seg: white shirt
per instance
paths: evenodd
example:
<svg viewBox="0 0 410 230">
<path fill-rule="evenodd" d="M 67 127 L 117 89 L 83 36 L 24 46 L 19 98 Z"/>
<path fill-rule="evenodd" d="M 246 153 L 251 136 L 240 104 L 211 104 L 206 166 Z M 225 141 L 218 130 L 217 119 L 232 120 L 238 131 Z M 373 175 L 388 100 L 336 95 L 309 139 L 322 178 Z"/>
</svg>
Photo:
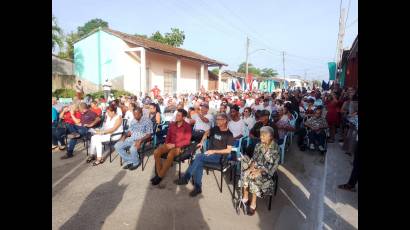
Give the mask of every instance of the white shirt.
<svg viewBox="0 0 410 230">
<path fill-rule="evenodd" d="M 109 118 L 111 117 L 107 115 L 103 125 L 103 130 L 107 130 L 113 128 L 117 119 L 121 118 L 120 117 L 117 113 L 113 118 Z M 117 128 L 118 129 L 114 131 L 113 134 L 115 133 L 119 133 L 123 131 L 123 129 L 122 122 L 121 125 Z"/>
<path fill-rule="evenodd" d="M 232 133 L 234 138 L 240 135 L 242 135 L 244 134 L 245 124 L 243 120 L 241 119 L 237 121 L 234 121 L 232 120 L 228 122 L 228 128 Z"/>
<path fill-rule="evenodd" d="M 255 118 L 253 116 L 249 116 L 248 118 L 243 117 L 242 120 L 244 121 L 245 125 L 247 125 L 249 129 L 252 129 L 254 125 L 256 122 Z"/>
<path fill-rule="evenodd" d="M 119 114 L 122 118 L 123 114 L 122 111 L 120 107 L 117 107 L 117 111 L 116 112 L 118 116 Z"/>
<path fill-rule="evenodd" d="M 103 90 L 105 90 L 110 91 L 112 86 L 112 83 L 110 81 L 106 81 L 103 86 Z"/>
<path fill-rule="evenodd" d="M 128 110 L 129 111 L 126 111 L 124 118 L 125 119 L 129 120 L 128 121 L 128 124 L 130 124 L 131 120 L 135 118 L 134 117 L 133 112 L 132 112 Z"/>
<path fill-rule="evenodd" d="M 198 114 L 194 114 L 192 117 L 193 120 L 195 120 L 194 130 L 201 130 L 206 131 L 210 129 L 211 125 L 213 122 L 213 116 L 210 114 L 206 114 L 205 117 L 210 121 L 207 123 L 203 122 L 199 116 Z"/>
</svg>

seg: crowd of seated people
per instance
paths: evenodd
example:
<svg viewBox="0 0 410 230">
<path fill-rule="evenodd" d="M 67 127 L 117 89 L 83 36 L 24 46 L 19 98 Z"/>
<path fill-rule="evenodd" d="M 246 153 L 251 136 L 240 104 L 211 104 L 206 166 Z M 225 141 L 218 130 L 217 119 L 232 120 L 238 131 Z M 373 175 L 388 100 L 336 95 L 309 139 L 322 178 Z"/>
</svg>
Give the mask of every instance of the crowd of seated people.
<svg viewBox="0 0 410 230">
<path fill-rule="evenodd" d="M 176 156 L 187 150 L 191 151 L 194 159 L 185 174 L 176 183 L 182 185 L 187 184 L 190 178 L 194 178 L 195 187 L 190 196 L 195 196 L 203 192 L 201 187 L 203 164 L 207 162 L 217 162 L 223 154 L 230 154 L 233 147 L 238 147 L 247 158 L 249 167 L 241 169 L 247 172 L 240 182 L 243 189 L 243 202 L 248 205 L 249 213 L 254 213 L 256 208 L 256 197 L 272 192 L 265 183 L 271 183 L 267 178 L 272 176 L 279 162 L 278 146 L 284 144 L 285 136 L 294 131 L 301 136 L 308 135 L 309 143 L 317 145 L 320 151 L 325 149 L 326 129 L 330 128 L 330 142 L 334 140 L 337 126 L 343 125 L 344 131 L 345 149 L 348 154 L 354 152 L 356 132 L 347 120 L 357 117 L 357 94 L 351 89 L 343 91 L 336 88 L 329 93 L 316 90 L 309 92 L 305 90 L 276 91 L 272 93 L 250 92 L 206 92 L 152 98 L 147 95 L 143 97 L 126 97 L 91 100 L 90 105 L 75 100 L 71 106 L 59 106 L 54 98 L 52 104 L 52 149 L 62 150 L 67 149 L 62 159 L 73 158 L 75 146 L 78 140 L 89 135 L 89 156 L 86 162 L 96 166 L 103 163 L 102 144 L 111 139 L 117 141 L 114 147 L 125 163 L 124 169 L 134 170 L 140 166 L 140 156 L 142 143 L 152 141 L 152 135 L 167 136 L 159 141 L 153 151 L 155 162 L 155 175 L 151 180 L 152 185 L 157 185 L 163 180 Z M 206 150 L 200 152 L 204 144 L 205 140 L 209 141 Z M 242 146 L 238 146 L 239 140 L 246 136 L 246 141 L 242 142 Z M 127 121 L 128 127 L 123 126 L 123 119 Z M 164 129 L 160 126 L 166 123 L 168 128 Z M 299 132 L 309 128 L 309 133 Z M 248 192 L 252 192 L 252 197 L 248 198 Z M 66 137 L 69 143 L 64 143 Z M 167 159 L 161 159 L 165 154 Z M 265 153 L 269 155 L 263 159 Z M 167 113 L 173 116 L 167 117 Z"/>
</svg>

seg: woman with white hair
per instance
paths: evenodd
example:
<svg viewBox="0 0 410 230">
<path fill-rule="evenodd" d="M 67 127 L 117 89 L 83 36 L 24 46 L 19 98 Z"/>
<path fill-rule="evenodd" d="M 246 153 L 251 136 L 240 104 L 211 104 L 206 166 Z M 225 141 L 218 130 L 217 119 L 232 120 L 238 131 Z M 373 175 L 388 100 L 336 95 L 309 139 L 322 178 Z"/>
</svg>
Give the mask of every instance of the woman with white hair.
<svg viewBox="0 0 410 230">
<path fill-rule="evenodd" d="M 250 159 L 246 155 L 241 161 L 242 176 L 239 182 L 239 187 L 243 187 L 243 197 L 241 201 L 244 205 L 243 207 L 248 209 L 247 210 L 248 215 L 254 215 L 256 208 L 256 198 L 272 194 L 274 186 L 274 183 L 272 179 L 274 173 L 277 169 L 280 157 L 279 156 L 279 148 L 277 144 L 274 140 L 274 131 L 272 127 L 268 126 L 263 126 L 260 130 L 260 136 L 261 142 L 256 145 L 252 158 Z M 252 193 L 252 197 L 249 201 L 249 192 Z"/>
</svg>

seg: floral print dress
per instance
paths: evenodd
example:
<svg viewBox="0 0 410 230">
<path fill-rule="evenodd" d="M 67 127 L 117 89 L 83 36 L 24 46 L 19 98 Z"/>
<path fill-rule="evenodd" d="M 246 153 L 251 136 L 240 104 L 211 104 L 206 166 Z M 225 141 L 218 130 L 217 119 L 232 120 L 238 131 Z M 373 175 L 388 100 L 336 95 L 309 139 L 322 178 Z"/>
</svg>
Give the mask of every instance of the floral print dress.
<svg viewBox="0 0 410 230">
<path fill-rule="evenodd" d="M 249 191 L 259 197 L 266 195 L 272 195 L 274 186 L 274 182 L 272 178 L 275 171 L 276 171 L 279 164 L 279 148 L 276 142 L 272 141 L 270 145 L 266 146 L 259 142 L 255 147 L 254 155 L 251 159 L 248 157 L 244 157 L 241 161 L 241 178 L 239 181 L 239 187 L 249 187 Z M 250 170 L 247 170 L 253 162 L 255 168 L 260 168 L 262 171 L 259 177 L 253 178 L 250 177 Z"/>
</svg>

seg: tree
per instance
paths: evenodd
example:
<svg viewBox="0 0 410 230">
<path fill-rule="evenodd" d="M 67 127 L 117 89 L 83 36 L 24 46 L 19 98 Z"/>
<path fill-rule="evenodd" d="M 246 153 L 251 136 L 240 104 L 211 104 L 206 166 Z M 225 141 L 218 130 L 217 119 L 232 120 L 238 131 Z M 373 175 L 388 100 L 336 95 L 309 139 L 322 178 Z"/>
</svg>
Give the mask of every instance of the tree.
<svg viewBox="0 0 410 230">
<path fill-rule="evenodd" d="M 183 31 L 182 31 L 177 28 L 171 28 L 171 32 L 169 33 L 165 33 L 163 36 L 160 31 L 157 31 L 151 35 L 148 39 L 159 42 L 161 43 L 170 45 L 175 47 L 179 47 L 184 44 L 183 43 L 185 39 L 185 35 Z M 146 35 L 142 35 L 136 34 L 138 36 L 143 36 L 141 37 L 147 38 L 147 36 Z"/>
<path fill-rule="evenodd" d="M 80 38 L 85 35 L 86 35 L 95 29 L 100 27 L 103 28 L 107 28 L 108 26 L 108 22 L 98 18 L 94 19 L 93 19 L 85 23 L 84 25 L 77 28 L 77 33 Z"/>
<path fill-rule="evenodd" d="M 107 28 L 109 23 L 101 19 L 96 18 L 91 20 L 87 22 L 82 26 L 77 27 L 77 32 L 71 32 L 65 37 L 64 41 L 66 45 L 65 50 L 64 52 L 60 51 L 58 55 L 60 58 L 74 59 L 74 44 L 77 40 L 93 31 L 94 30 L 100 27 L 103 28 Z"/>
<path fill-rule="evenodd" d="M 215 68 L 210 71 L 216 75 L 220 74 L 219 73 L 219 69 L 217 68 Z"/>
<path fill-rule="evenodd" d="M 158 31 L 156 31 L 156 32 L 152 34 L 152 36 L 148 39 L 162 43 L 163 43 L 167 44 L 166 43 L 164 36 Z"/>
<path fill-rule="evenodd" d="M 65 39 L 66 47 L 65 52 L 60 52 L 58 56 L 62 58 L 70 59 L 74 59 L 74 46 L 73 46 L 75 41 L 79 39 L 79 37 L 77 33 L 72 32 L 66 36 Z"/>
<path fill-rule="evenodd" d="M 277 76 L 278 75 L 277 71 L 271 68 L 265 68 L 261 70 L 261 76 L 266 78 L 273 77 Z"/>
<path fill-rule="evenodd" d="M 58 26 L 56 17 L 54 16 L 52 16 L 52 48 L 53 52 L 54 50 L 57 45 L 60 49 L 62 48 L 64 44 L 63 43 L 63 39 L 64 35 L 62 29 Z"/>
<path fill-rule="evenodd" d="M 248 64 L 248 73 L 252 73 L 252 74 L 260 76 L 261 74 L 261 70 L 253 66 L 253 64 L 249 63 Z M 244 73 L 246 73 L 246 62 L 244 62 L 240 64 L 237 72 Z"/>
<path fill-rule="evenodd" d="M 185 39 L 185 35 L 183 31 L 181 31 L 177 28 L 171 28 L 171 33 L 166 33 L 164 39 L 165 37 L 165 41 L 167 45 L 168 44 L 175 47 L 180 47 L 183 43 Z"/>
</svg>

